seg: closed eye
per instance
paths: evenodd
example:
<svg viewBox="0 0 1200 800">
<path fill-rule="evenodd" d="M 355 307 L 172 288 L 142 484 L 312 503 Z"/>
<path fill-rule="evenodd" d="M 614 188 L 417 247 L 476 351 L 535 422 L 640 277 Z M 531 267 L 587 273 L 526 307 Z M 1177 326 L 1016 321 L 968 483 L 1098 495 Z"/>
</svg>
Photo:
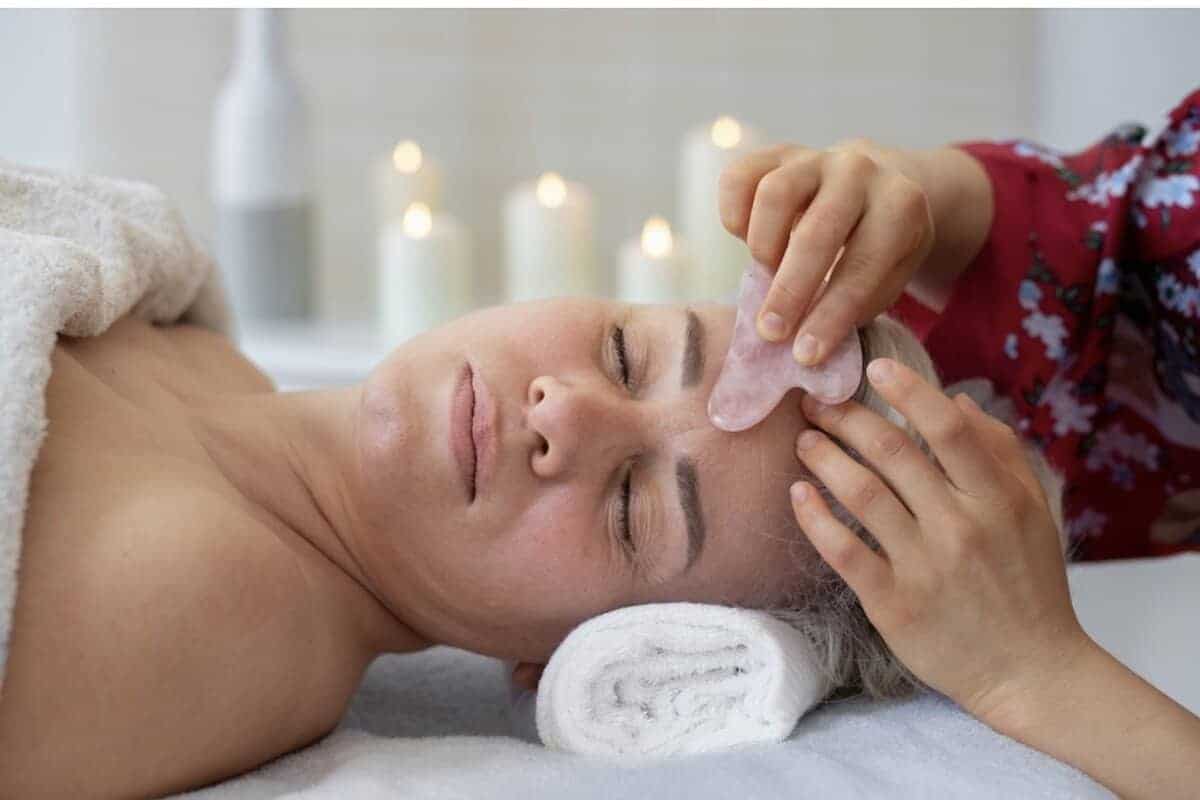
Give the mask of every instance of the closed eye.
<svg viewBox="0 0 1200 800">
<path fill-rule="evenodd" d="M 616 509 L 616 531 L 626 552 L 631 556 L 638 550 L 632 533 L 631 514 L 633 466 L 632 462 L 626 469 L 621 485 L 619 498 Z M 616 367 L 617 376 L 623 386 L 632 391 L 631 368 L 629 355 L 625 339 L 624 326 L 613 326 L 609 339 Z"/>
<path fill-rule="evenodd" d="M 621 326 L 615 326 L 611 335 L 612 343 L 620 373 L 621 381 L 627 388 L 630 384 L 630 373 L 627 353 L 624 335 L 624 328 Z"/>
<path fill-rule="evenodd" d="M 632 478 L 633 469 L 632 465 L 627 470 L 621 488 L 621 497 L 618 509 L 618 528 L 624 544 L 632 553 L 636 553 L 637 547 L 632 535 L 630 517 Z"/>
</svg>

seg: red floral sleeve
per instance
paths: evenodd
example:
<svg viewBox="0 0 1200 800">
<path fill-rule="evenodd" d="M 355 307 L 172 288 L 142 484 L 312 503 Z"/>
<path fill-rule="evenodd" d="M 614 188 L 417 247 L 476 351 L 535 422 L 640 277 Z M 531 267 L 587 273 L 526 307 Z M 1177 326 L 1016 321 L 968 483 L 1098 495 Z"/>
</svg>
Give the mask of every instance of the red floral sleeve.
<svg viewBox="0 0 1200 800">
<path fill-rule="evenodd" d="M 1021 428 L 1075 484 L 1077 506 L 1080 491 L 1102 491 L 1098 477 L 1131 491 L 1139 480 L 1163 482 L 1167 463 L 1176 467 L 1200 452 L 1200 372 L 1197 333 L 1200 311 L 1200 91 L 1196 91 L 1175 108 L 1155 135 L 1136 125 L 1123 126 L 1078 154 L 1062 154 L 1028 141 L 970 142 L 958 146 L 981 162 L 993 187 L 995 214 L 989 235 L 978 257 L 957 280 L 947 306 L 939 316 L 905 295 L 892 310 L 924 340 L 946 382 L 984 375 L 1015 402 Z M 1200 546 L 1200 495 L 1192 535 Z"/>
</svg>

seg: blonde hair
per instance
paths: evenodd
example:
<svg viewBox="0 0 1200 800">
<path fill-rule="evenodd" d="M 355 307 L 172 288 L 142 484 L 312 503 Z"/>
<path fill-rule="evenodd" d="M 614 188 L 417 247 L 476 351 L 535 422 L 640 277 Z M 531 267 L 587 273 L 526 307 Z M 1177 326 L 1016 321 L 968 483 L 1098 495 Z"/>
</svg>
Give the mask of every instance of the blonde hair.
<svg viewBox="0 0 1200 800">
<path fill-rule="evenodd" d="M 798 560 L 799 574 L 786 595 L 774 598 L 763 606 L 772 614 L 806 633 L 817 649 L 820 666 L 835 688 L 833 699 L 861 694 L 880 699 L 904 697 L 926 687 L 892 652 L 868 618 L 853 591 L 801 535 L 806 552 Z M 940 389 L 942 385 L 927 351 L 905 326 L 886 316 L 881 316 L 859 330 L 864 352 L 864 365 L 874 358 L 889 357 L 907 365 Z M 1044 491 L 1059 533 L 1060 546 L 1067 549 L 1061 510 L 1063 478 L 1055 473 L 1037 450 L 1026 444 L 1026 456 Z M 993 397 L 989 380 L 974 379 L 946 388 L 947 394 L 968 393 L 987 412 L 1013 425 L 1011 402 Z M 907 420 L 864 381 L 855 399 L 890 420 L 912 437 L 926 454 L 930 448 Z M 838 502 L 825 486 L 816 486 L 836 517 L 874 550 L 879 550 L 879 543 L 863 525 Z M 867 463 L 853 448 L 843 445 L 846 452 L 861 463 Z"/>
</svg>

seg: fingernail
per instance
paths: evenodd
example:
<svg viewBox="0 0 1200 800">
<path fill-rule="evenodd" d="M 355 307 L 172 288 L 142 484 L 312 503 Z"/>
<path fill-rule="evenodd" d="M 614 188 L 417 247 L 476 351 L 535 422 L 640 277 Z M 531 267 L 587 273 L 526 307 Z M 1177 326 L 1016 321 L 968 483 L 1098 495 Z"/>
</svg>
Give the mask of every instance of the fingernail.
<svg viewBox="0 0 1200 800">
<path fill-rule="evenodd" d="M 817 339 L 810 334 L 805 333 L 796 340 L 793 351 L 796 361 L 803 365 L 808 365 L 815 361 L 819 348 L 819 343 Z"/>
<path fill-rule="evenodd" d="M 868 377 L 875 383 L 880 384 L 888 382 L 894 377 L 895 371 L 894 366 L 890 361 L 883 359 L 877 359 L 869 364 L 867 369 Z"/>
<path fill-rule="evenodd" d="M 791 487 L 791 494 L 794 502 L 798 504 L 804 503 L 808 499 L 810 490 L 808 485 L 803 482 L 796 482 Z"/>
<path fill-rule="evenodd" d="M 759 317 L 759 332 L 762 337 L 773 341 L 781 338 L 786 334 L 785 322 L 781 315 L 775 312 L 766 312 Z"/>
<path fill-rule="evenodd" d="M 820 439 L 820 435 L 815 429 L 807 429 L 800 434 L 797 440 L 797 450 L 807 450 L 814 446 Z"/>
</svg>

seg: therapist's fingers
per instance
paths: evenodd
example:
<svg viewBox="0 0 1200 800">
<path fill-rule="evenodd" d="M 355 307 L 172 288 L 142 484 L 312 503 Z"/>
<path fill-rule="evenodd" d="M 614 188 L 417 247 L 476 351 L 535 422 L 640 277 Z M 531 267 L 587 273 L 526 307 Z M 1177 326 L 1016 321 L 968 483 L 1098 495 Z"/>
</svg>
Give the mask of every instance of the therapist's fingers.
<svg viewBox="0 0 1200 800">
<path fill-rule="evenodd" d="M 885 557 L 874 551 L 850 529 L 835 518 L 813 485 L 800 480 L 791 486 L 791 499 L 797 522 L 818 553 L 845 581 L 856 594 L 866 610 L 884 606 L 894 584 L 895 577 L 891 566 Z"/>
<path fill-rule="evenodd" d="M 944 469 L 951 484 L 965 495 L 980 498 L 1004 497 L 1011 486 L 1007 472 L 983 444 L 973 421 L 960 406 L 906 365 L 889 358 L 877 358 L 868 365 L 866 372 L 872 387 L 920 433 Z"/>
<path fill-rule="evenodd" d="M 920 449 L 916 441 L 896 425 L 860 403 L 849 401 L 835 405 L 826 405 L 807 393 L 802 400 L 802 407 L 808 420 L 860 454 L 887 482 L 915 517 L 922 520 L 936 520 L 952 508 L 954 502 L 945 476 L 929 456 Z"/>
<path fill-rule="evenodd" d="M 822 175 L 820 155 L 815 152 L 804 155 L 794 155 L 761 178 L 755 191 L 746 241 L 753 259 L 771 269 L 780 269 L 790 235 L 798 217 L 809 205 L 821 185 Z"/>
<path fill-rule="evenodd" d="M 797 362 L 808 365 L 816 363 L 858 326 L 873 319 L 894 302 L 928 254 L 933 245 L 933 223 L 926 195 L 916 183 L 901 175 L 894 175 L 882 183 L 874 183 L 867 196 L 867 206 L 860 222 L 849 239 L 826 288 L 800 326 L 794 346 Z M 800 347 L 807 337 L 817 343 L 816 349 L 801 352 Z"/>
<path fill-rule="evenodd" d="M 1013 428 L 980 408 L 970 396 L 965 393 L 961 393 L 955 396 L 954 400 L 974 422 L 982 443 L 1013 476 L 1020 481 L 1033 496 L 1045 499 L 1045 490 L 1035 473 L 1020 437 Z"/>
<path fill-rule="evenodd" d="M 861 218 L 866 202 L 868 182 L 877 165 L 865 155 L 846 151 L 828 154 L 823 158 L 820 188 L 789 235 L 786 250 L 759 315 L 759 332 L 766 340 L 779 341 L 790 336 L 808 307 L 842 247 Z M 828 351 L 832 343 L 817 343 L 817 360 Z M 777 323 L 772 327 L 769 315 L 776 315 Z"/>
<path fill-rule="evenodd" d="M 875 535 L 892 561 L 898 564 L 907 561 L 918 536 L 917 521 L 884 480 L 873 470 L 851 457 L 843 448 L 815 428 L 808 428 L 797 438 L 797 456 L 807 469 L 820 481 L 839 503 Z"/>
<path fill-rule="evenodd" d="M 754 151 L 734 161 L 723 169 L 718 180 L 718 210 L 723 226 L 732 234 L 743 240 L 747 238 L 752 207 L 758 184 L 763 177 L 782 163 L 785 154 L 801 148 L 788 144 L 782 144 Z"/>
</svg>

